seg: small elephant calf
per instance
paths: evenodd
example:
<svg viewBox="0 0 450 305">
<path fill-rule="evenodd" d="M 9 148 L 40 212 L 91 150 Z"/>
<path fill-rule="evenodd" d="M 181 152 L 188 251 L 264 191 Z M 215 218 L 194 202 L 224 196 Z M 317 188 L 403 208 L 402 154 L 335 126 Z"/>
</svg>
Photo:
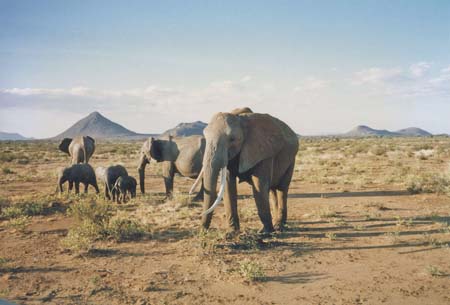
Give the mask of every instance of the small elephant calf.
<svg viewBox="0 0 450 305">
<path fill-rule="evenodd" d="M 117 191 L 114 186 L 118 178 L 122 176 L 128 176 L 128 173 L 124 166 L 118 165 L 113 165 L 115 166 L 110 166 L 106 168 L 102 167 L 98 167 L 96 170 L 96 174 L 99 181 L 105 185 L 105 197 L 109 200 L 111 200 L 111 194 L 112 196 L 112 200 L 115 201 Z"/>
<path fill-rule="evenodd" d="M 97 194 L 99 193 L 99 189 L 97 184 L 96 177 L 95 173 L 92 167 L 88 164 L 75 164 L 71 166 L 64 168 L 60 168 L 58 172 L 58 187 L 60 192 L 63 193 L 63 184 L 68 181 L 69 183 L 69 193 L 73 188 L 74 183 L 75 185 L 75 193 L 79 195 L 79 187 L 80 183 L 84 184 L 84 192 L 87 193 L 89 184 L 95 188 Z"/>
<path fill-rule="evenodd" d="M 129 192 L 131 196 L 131 198 L 135 198 L 136 196 L 136 190 L 137 182 L 135 178 L 131 176 L 120 176 L 116 181 L 113 189 L 117 191 L 117 197 L 116 202 L 120 203 L 122 200 L 125 204 L 127 197 L 127 193 Z"/>
</svg>

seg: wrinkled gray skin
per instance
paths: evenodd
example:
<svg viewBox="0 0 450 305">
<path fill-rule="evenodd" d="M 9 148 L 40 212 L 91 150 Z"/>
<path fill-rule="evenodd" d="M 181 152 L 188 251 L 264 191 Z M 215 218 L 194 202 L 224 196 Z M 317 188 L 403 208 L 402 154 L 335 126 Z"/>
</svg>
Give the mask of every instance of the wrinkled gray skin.
<svg viewBox="0 0 450 305">
<path fill-rule="evenodd" d="M 131 198 L 135 198 L 136 196 L 136 192 L 137 182 L 135 178 L 131 176 L 120 176 L 116 181 L 113 188 L 113 191 L 117 191 L 117 195 L 116 202 L 119 203 L 123 202 L 125 203 L 127 199 L 127 194 L 130 193 Z"/>
<path fill-rule="evenodd" d="M 97 179 L 103 183 L 105 187 L 105 197 L 109 200 L 111 200 L 111 195 L 113 201 L 115 201 L 117 190 L 113 188 L 118 178 L 122 176 L 128 176 L 128 173 L 124 166 L 118 165 L 113 165 L 115 166 L 110 166 L 106 168 L 102 167 L 96 168 Z"/>
<path fill-rule="evenodd" d="M 141 149 L 138 169 L 141 194 L 145 194 L 145 168 L 152 158 L 158 162 L 162 162 L 162 175 L 164 179 L 166 194 L 168 198 L 172 198 L 174 174 L 177 173 L 184 177 L 197 178 L 202 168 L 202 162 L 205 145 L 205 141 L 203 136 L 195 135 L 194 136 L 174 138 L 170 137 L 167 139 L 160 139 L 150 138 L 144 142 Z M 194 200 L 203 200 L 203 184 L 202 187 Z"/>
<path fill-rule="evenodd" d="M 240 227 L 237 209 L 237 193 L 236 178 L 249 183 L 252 187 L 258 214 L 263 226 L 260 232 L 269 233 L 276 229 L 281 230 L 286 223 L 287 215 L 287 198 L 289 187 L 294 169 L 295 159 L 298 149 L 298 139 L 296 134 L 283 122 L 267 114 L 252 113 L 249 108 L 236 109 L 230 113 L 218 113 L 214 115 L 204 132 L 206 143 L 206 147 L 203 162 L 204 203 L 203 210 L 208 210 L 217 198 L 216 186 L 221 168 L 226 167 L 227 173 L 224 196 L 226 218 L 229 228 L 233 232 L 238 232 Z M 202 228 L 209 229 L 213 213 L 202 215 Z M 269 202 L 273 202 L 275 226 L 273 225 Z"/>
<path fill-rule="evenodd" d="M 58 171 L 58 187 L 60 192 L 63 193 L 63 184 L 68 181 L 69 185 L 69 193 L 73 188 L 74 183 L 75 185 L 75 193 L 78 194 L 79 192 L 79 187 L 80 183 L 84 184 L 84 192 L 87 193 L 89 184 L 95 188 L 97 194 L 99 190 L 97 183 L 95 173 L 92 167 L 88 164 L 75 164 L 71 166 L 64 168 L 60 168 Z"/>
<path fill-rule="evenodd" d="M 84 163 L 88 163 L 95 150 L 95 141 L 92 137 L 86 136 L 78 136 L 72 139 L 70 138 L 64 138 L 59 145 L 59 149 L 64 152 L 71 156 L 71 164 Z"/>
</svg>

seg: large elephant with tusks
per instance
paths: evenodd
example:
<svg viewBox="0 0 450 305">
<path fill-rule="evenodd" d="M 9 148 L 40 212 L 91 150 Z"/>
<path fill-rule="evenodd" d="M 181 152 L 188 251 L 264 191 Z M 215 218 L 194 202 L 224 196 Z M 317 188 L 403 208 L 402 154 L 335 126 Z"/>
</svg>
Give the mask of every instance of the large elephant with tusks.
<svg viewBox="0 0 450 305">
<path fill-rule="evenodd" d="M 206 142 L 201 174 L 193 187 L 203 178 L 204 188 L 204 197 L 202 225 L 205 230 L 209 228 L 214 210 L 224 197 L 226 217 L 229 228 L 232 232 L 238 232 L 240 228 L 237 207 L 237 180 L 248 182 L 252 187 L 259 217 L 263 225 L 260 233 L 269 233 L 275 230 L 281 230 L 286 223 L 287 215 L 287 200 L 289 187 L 294 170 L 295 159 L 299 146 L 298 137 L 290 127 L 280 120 L 268 114 L 252 113 L 248 107 L 227 113 L 216 113 L 204 131 Z M 275 216 L 273 225 L 270 207 L 270 200 L 275 208 Z M 221 177 L 220 189 L 217 194 L 216 188 L 219 176 Z"/>
<path fill-rule="evenodd" d="M 178 137 L 174 138 L 170 136 L 167 138 L 156 139 L 152 137 L 143 143 L 141 150 L 138 169 L 141 194 L 145 194 L 145 166 L 149 164 L 151 159 L 162 162 L 162 175 L 164 179 L 166 195 L 168 199 L 172 197 L 174 176 L 177 173 L 184 177 L 197 178 L 201 170 L 202 166 L 203 155 L 205 148 L 205 139 L 200 134 L 187 137 Z M 203 200 L 203 187 L 202 187 L 194 200 Z"/>
</svg>

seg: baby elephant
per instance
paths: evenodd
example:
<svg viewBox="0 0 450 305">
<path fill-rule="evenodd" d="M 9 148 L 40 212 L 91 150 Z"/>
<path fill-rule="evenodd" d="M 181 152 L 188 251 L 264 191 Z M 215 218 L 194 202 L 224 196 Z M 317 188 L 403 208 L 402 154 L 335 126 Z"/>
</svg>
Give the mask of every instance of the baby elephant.
<svg viewBox="0 0 450 305">
<path fill-rule="evenodd" d="M 113 165 L 115 166 L 110 166 L 106 168 L 100 167 L 96 169 L 97 178 L 105 185 L 105 197 L 110 200 L 112 194 L 112 200 L 115 201 L 116 195 L 118 191 L 114 187 L 115 184 L 118 178 L 122 176 L 128 176 L 128 172 L 123 166 L 119 165 Z"/>
<path fill-rule="evenodd" d="M 79 187 L 80 183 L 84 184 L 84 192 L 87 193 L 88 187 L 90 184 L 94 187 L 97 193 L 99 193 L 99 189 L 97 184 L 96 177 L 95 173 L 92 167 L 88 164 L 84 163 L 85 164 L 75 164 L 69 167 L 64 168 L 60 168 L 58 174 L 58 186 L 61 193 L 63 192 L 63 185 L 67 180 L 69 183 L 69 193 L 73 188 L 74 183 L 75 185 L 75 193 L 78 194 L 79 192 Z"/>
<path fill-rule="evenodd" d="M 131 176 L 122 176 L 117 179 L 113 189 L 117 190 L 117 202 L 120 203 L 121 201 L 126 202 L 127 194 L 129 192 L 131 196 L 131 198 L 135 198 L 136 196 L 136 190 L 137 182 L 135 178 Z"/>
</svg>

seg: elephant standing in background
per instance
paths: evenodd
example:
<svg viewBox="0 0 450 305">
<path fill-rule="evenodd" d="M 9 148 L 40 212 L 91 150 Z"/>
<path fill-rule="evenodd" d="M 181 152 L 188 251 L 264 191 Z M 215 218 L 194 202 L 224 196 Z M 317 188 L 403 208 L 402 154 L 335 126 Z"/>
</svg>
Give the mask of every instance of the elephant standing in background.
<svg viewBox="0 0 450 305">
<path fill-rule="evenodd" d="M 128 176 L 128 172 L 127 172 L 126 168 L 121 165 L 113 165 L 115 166 L 110 166 L 106 168 L 102 167 L 96 167 L 96 173 L 97 177 L 100 181 L 104 183 L 105 189 L 105 197 L 109 200 L 111 200 L 111 195 L 114 202 L 115 200 L 117 191 L 114 186 L 118 178 L 124 176 Z"/>
<path fill-rule="evenodd" d="M 205 193 L 204 198 L 202 224 L 203 228 L 208 229 L 212 218 L 212 211 L 224 197 L 227 223 L 230 229 L 235 232 L 239 231 L 240 227 L 237 208 L 237 189 L 236 180 L 237 176 L 241 182 L 246 181 L 251 185 L 259 216 L 263 226 L 260 232 L 269 233 L 276 229 L 281 230 L 286 223 L 287 217 L 287 199 L 289 187 L 294 170 L 295 160 L 299 145 L 297 135 L 282 121 L 267 114 L 252 113 L 250 109 L 246 108 L 226 113 L 218 113 L 213 116 L 209 124 L 204 131 L 206 142 L 206 147 L 204 155 L 202 173 L 199 177 L 203 179 Z M 269 201 L 272 201 L 275 208 L 275 228 L 273 224 Z M 221 176 L 221 183 L 219 194 L 217 194 L 216 187 L 219 175 Z"/>
<path fill-rule="evenodd" d="M 75 164 L 71 166 L 64 168 L 60 168 L 58 171 L 58 187 L 60 192 L 63 193 L 63 184 L 68 181 L 69 185 L 69 193 L 73 188 L 74 183 L 75 185 L 75 193 L 78 194 L 79 192 L 79 187 L 80 183 L 84 184 L 84 192 L 87 193 L 88 187 L 91 184 L 95 189 L 97 194 L 99 193 L 99 189 L 97 184 L 96 177 L 95 173 L 92 167 L 88 164 Z"/>
<path fill-rule="evenodd" d="M 185 177 L 197 178 L 201 170 L 202 166 L 203 155 L 205 148 L 205 140 L 202 136 L 194 135 L 188 137 L 172 138 L 170 135 L 168 139 L 160 139 L 150 138 L 143 143 L 141 150 L 138 170 L 141 193 L 145 194 L 145 168 L 152 158 L 158 162 L 163 162 L 162 167 L 162 174 L 164 179 L 166 195 L 170 199 L 173 191 L 173 183 L 175 172 Z M 203 187 L 193 200 L 202 200 L 203 196 Z"/>
<path fill-rule="evenodd" d="M 59 149 L 64 152 L 71 156 L 71 164 L 84 163 L 88 163 L 95 150 L 95 141 L 92 137 L 88 136 L 77 136 L 74 138 L 64 138 L 59 145 Z"/>
</svg>

